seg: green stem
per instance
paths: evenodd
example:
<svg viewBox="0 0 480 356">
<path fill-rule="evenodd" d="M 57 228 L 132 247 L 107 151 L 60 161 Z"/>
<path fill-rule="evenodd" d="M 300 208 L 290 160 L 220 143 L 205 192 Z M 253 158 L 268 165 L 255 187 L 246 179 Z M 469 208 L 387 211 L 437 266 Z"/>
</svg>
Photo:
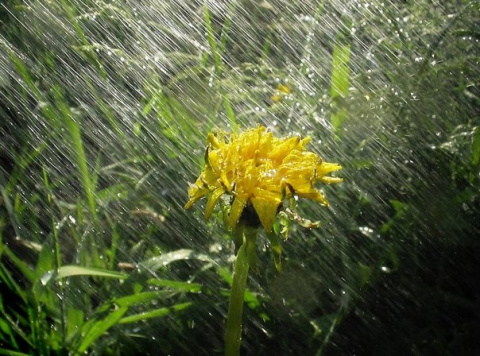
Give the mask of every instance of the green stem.
<svg viewBox="0 0 480 356">
<path fill-rule="evenodd" d="M 238 251 L 234 269 L 234 273 L 229 305 L 226 328 L 225 339 L 226 346 L 225 351 L 225 356 L 237 356 L 240 354 L 240 350 L 242 329 L 242 320 L 244 297 L 249 268 L 249 253 L 255 247 L 256 229 L 244 228 L 245 239 Z"/>
</svg>

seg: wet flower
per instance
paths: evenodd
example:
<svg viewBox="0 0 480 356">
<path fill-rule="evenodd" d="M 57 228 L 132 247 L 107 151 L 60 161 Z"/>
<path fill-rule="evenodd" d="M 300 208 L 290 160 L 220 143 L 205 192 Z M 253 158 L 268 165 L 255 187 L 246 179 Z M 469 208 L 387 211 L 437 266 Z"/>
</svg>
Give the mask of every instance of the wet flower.
<svg viewBox="0 0 480 356">
<path fill-rule="evenodd" d="M 228 227 L 233 228 L 253 210 L 267 233 L 272 231 L 275 218 L 284 199 L 288 199 L 295 196 L 314 200 L 325 206 L 329 205 L 324 196 L 315 186 L 318 181 L 326 184 L 342 182 L 341 178 L 326 176 L 331 172 L 340 170 L 341 166 L 337 164 L 324 162 L 316 153 L 308 151 L 305 147 L 310 142 L 310 136 L 303 139 L 297 137 L 277 138 L 264 127 L 260 126 L 237 135 L 232 133 L 229 138 L 226 134 L 209 134 L 205 160 L 205 166 L 196 182 L 189 187 L 189 199 L 184 208 L 189 209 L 197 201 L 207 195 L 208 199 L 205 209 L 205 219 L 209 219 L 215 206 L 222 195 L 230 195 L 233 199 L 227 219 Z"/>
</svg>

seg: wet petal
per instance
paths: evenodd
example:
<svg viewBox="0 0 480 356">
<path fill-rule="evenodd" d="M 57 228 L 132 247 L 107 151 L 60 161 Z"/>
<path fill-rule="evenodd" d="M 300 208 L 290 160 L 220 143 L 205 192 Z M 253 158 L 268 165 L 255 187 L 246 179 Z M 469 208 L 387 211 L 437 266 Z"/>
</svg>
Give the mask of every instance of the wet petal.
<svg viewBox="0 0 480 356">
<path fill-rule="evenodd" d="M 323 194 L 318 191 L 314 189 L 312 189 L 309 191 L 296 192 L 296 194 L 300 197 L 320 202 L 322 205 L 327 206 L 329 205 L 328 202 Z"/>
<path fill-rule="evenodd" d="M 225 191 L 223 187 L 218 187 L 220 188 L 215 189 L 210 196 L 207 203 L 205 207 L 205 211 L 204 216 L 205 220 L 208 220 L 210 218 L 214 208 L 217 202 L 220 197 Z"/>
<path fill-rule="evenodd" d="M 340 170 L 343 168 L 338 164 L 334 163 L 322 162 L 321 164 L 317 165 L 316 170 L 318 178 L 319 177 L 323 176 L 331 172 Z"/>
<path fill-rule="evenodd" d="M 282 162 L 284 158 L 288 156 L 293 149 L 297 146 L 300 140 L 299 137 L 292 137 L 275 146 L 268 155 L 270 159 L 274 161 L 278 164 Z"/>
<path fill-rule="evenodd" d="M 251 201 L 254 208 L 259 218 L 262 225 L 266 232 L 271 232 L 275 218 L 277 214 L 278 208 L 281 202 L 280 200 L 275 201 L 275 200 L 266 199 L 260 198 L 252 198 Z"/>
<path fill-rule="evenodd" d="M 246 200 L 243 200 L 237 197 L 234 200 L 231 207 L 230 214 L 228 218 L 228 225 L 231 229 L 232 228 L 237 224 L 240 217 L 246 204 Z"/>
<path fill-rule="evenodd" d="M 343 182 L 343 178 L 334 177 L 324 176 L 325 177 L 317 178 L 317 180 L 323 183 L 330 184 L 339 183 Z"/>
<path fill-rule="evenodd" d="M 191 184 L 188 193 L 190 200 L 185 204 L 184 208 L 186 209 L 190 209 L 193 205 L 193 204 L 204 196 L 208 194 L 209 190 L 206 188 L 195 183 L 196 184 Z"/>
</svg>

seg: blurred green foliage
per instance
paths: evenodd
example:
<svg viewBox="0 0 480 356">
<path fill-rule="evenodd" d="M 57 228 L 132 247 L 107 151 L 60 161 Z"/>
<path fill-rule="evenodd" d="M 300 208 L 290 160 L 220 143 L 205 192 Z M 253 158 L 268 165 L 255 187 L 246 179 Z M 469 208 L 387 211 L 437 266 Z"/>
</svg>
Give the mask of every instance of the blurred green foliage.
<svg viewBox="0 0 480 356">
<path fill-rule="evenodd" d="M 260 252 L 259 270 L 252 277 L 245 298 L 244 355 L 406 355 L 475 355 L 480 351 L 475 337 L 480 333 L 478 276 L 480 191 L 480 32 L 480 4 L 475 1 L 293 1 L 141 1 L 10 1 L 0 3 L 0 354 L 74 355 L 85 352 L 94 355 L 166 354 L 179 355 L 222 355 L 224 322 L 231 276 L 232 243 L 218 220 L 207 225 L 201 218 L 201 207 L 195 213 L 183 211 L 187 182 L 195 179 L 203 160 L 206 133 L 217 127 L 232 130 L 264 124 L 282 136 L 292 132 L 313 136 L 311 147 L 329 161 L 343 164 L 344 185 L 324 189 L 331 204 L 329 211 L 299 200 L 302 215 L 322 222 L 320 229 L 306 230 L 292 223 L 289 240 L 282 245 L 285 252 L 284 271 L 279 275 L 269 254 Z M 288 85 L 290 91 L 279 91 L 279 85 Z"/>
</svg>

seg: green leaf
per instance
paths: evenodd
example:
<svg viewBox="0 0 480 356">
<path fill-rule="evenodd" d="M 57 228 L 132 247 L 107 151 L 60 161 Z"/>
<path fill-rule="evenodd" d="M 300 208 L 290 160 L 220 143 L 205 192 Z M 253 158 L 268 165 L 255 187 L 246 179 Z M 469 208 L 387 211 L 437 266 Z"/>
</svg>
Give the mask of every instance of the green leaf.
<svg viewBox="0 0 480 356">
<path fill-rule="evenodd" d="M 20 352 L 10 350 L 6 349 L 0 348 L 0 355 L 17 356 L 29 356 L 32 354 L 27 354 Z"/>
<path fill-rule="evenodd" d="M 150 291 L 129 295 L 124 297 L 116 298 L 113 302 L 120 307 L 130 307 L 134 305 L 141 304 L 146 304 L 152 301 L 156 300 L 166 293 L 163 289 L 159 291 Z"/>
<path fill-rule="evenodd" d="M 204 18 L 206 29 L 207 35 L 207 39 L 210 46 L 211 51 L 211 55 L 213 59 L 215 70 L 217 74 L 220 69 L 221 65 L 221 60 L 220 56 L 217 51 L 217 46 L 213 28 L 211 18 L 211 14 L 209 8 L 205 4 L 204 11 Z"/>
<path fill-rule="evenodd" d="M 353 25 L 349 19 L 344 18 L 343 21 L 345 26 L 345 30 L 341 30 L 336 36 L 336 40 L 333 47 L 331 77 L 330 96 L 333 103 L 333 111 L 331 120 L 334 130 L 338 132 L 341 126 L 348 116 L 348 112 L 346 108 L 341 106 L 341 100 L 347 96 L 349 92 L 350 82 L 350 68 L 351 46 L 351 39 L 348 33 Z"/>
<path fill-rule="evenodd" d="M 70 109 L 64 96 L 62 90 L 59 86 L 55 85 L 51 89 L 55 97 L 55 106 L 58 108 L 60 116 L 64 122 L 65 127 L 70 136 L 70 140 L 73 150 L 73 158 L 77 167 L 80 180 L 83 186 L 85 197 L 90 208 L 91 213 L 95 220 L 97 219 L 97 215 L 95 199 L 96 189 L 93 183 L 93 177 L 90 173 L 85 147 L 82 137 L 82 128 L 80 122 L 80 116 Z"/>
<path fill-rule="evenodd" d="M 360 285 L 361 287 L 368 283 L 371 279 L 373 272 L 374 271 L 372 267 L 364 264 L 360 262 L 358 262 L 358 270 L 360 277 Z"/>
<path fill-rule="evenodd" d="M 76 351 L 76 353 L 80 354 L 84 352 L 100 337 L 109 329 L 116 324 L 117 324 L 122 317 L 129 308 L 125 307 L 116 310 L 110 313 L 105 319 L 95 322 L 82 339 L 82 341 L 80 345 Z"/>
<path fill-rule="evenodd" d="M 46 273 L 50 270 L 54 268 L 55 257 L 51 244 L 47 242 L 42 247 L 35 270 L 34 269 L 36 279 L 42 278 L 42 275 Z"/>
<path fill-rule="evenodd" d="M 12 330 L 9 325 L 7 321 L 2 318 L 0 318 L 0 332 L 1 330 L 0 336 L 3 337 L 0 339 L 4 339 L 4 336 L 5 335 L 8 336 L 10 340 L 10 345 L 14 346 L 14 347 L 18 348 L 18 346 L 14 336 L 15 336 L 14 332 Z M 3 333 L 4 335 L 1 335 Z"/>
<path fill-rule="evenodd" d="M 351 44 L 346 44 L 338 43 L 334 45 L 332 57 L 331 91 L 331 98 L 343 97 L 347 95 L 349 90 L 350 80 L 350 66 L 349 68 L 351 49 Z"/>
<path fill-rule="evenodd" d="M 171 307 L 165 307 L 149 311 L 142 313 L 129 316 L 123 318 L 118 322 L 121 324 L 130 323 L 140 321 L 147 319 L 159 317 L 164 316 L 172 312 L 177 312 L 186 309 L 192 305 L 192 302 L 186 302 L 188 303 L 183 303 L 175 305 Z"/>
<path fill-rule="evenodd" d="M 224 100 L 224 104 L 225 110 L 231 126 L 234 132 L 238 131 L 238 125 L 236 121 L 236 116 L 231 104 L 226 95 L 223 99 Z"/>
<path fill-rule="evenodd" d="M 146 261 L 139 264 L 139 267 L 146 269 L 150 271 L 156 271 L 161 268 L 173 262 L 181 260 L 199 260 L 205 262 L 214 262 L 208 255 L 201 254 L 189 249 L 182 249 L 170 252 L 150 259 Z"/>
<path fill-rule="evenodd" d="M 98 201 L 101 205 L 104 205 L 111 201 L 116 201 L 123 198 L 127 197 L 128 193 L 127 186 L 124 184 L 117 184 L 115 185 L 114 185 L 99 191 L 96 193 L 96 197 Z"/>
<path fill-rule="evenodd" d="M 130 276 L 128 274 L 121 272 L 113 271 L 99 268 L 78 266 L 74 265 L 67 265 L 61 267 L 55 271 L 50 271 L 43 275 L 41 279 L 42 284 L 47 285 L 52 279 L 57 280 L 74 276 L 94 276 L 111 278 L 124 279 L 128 278 Z"/>
<path fill-rule="evenodd" d="M 178 281 L 169 280 L 161 279 L 151 279 L 146 282 L 150 285 L 158 286 L 159 287 L 163 287 L 180 291 L 193 293 L 200 292 L 203 286 L 199 283 L 194 283 Z"/>
<path fill-rule="evenodd" d="M 68 305 L 66 314 L 67 320 L 66 326 L 67 328 L 66 332 L 67 338 L 69 338 L 75 334 L 77 330 L 81 328 L 84 323 L 84 312 L 80 309 L 74 306 L 69 306 Z"/>
<path fill-rule="evenodd" d="M 475 132 L 473 137 L 472 148 L 472 164 L 476 166 L 480 163 L 480 127 L 476 127 Z"/>
</svg>

